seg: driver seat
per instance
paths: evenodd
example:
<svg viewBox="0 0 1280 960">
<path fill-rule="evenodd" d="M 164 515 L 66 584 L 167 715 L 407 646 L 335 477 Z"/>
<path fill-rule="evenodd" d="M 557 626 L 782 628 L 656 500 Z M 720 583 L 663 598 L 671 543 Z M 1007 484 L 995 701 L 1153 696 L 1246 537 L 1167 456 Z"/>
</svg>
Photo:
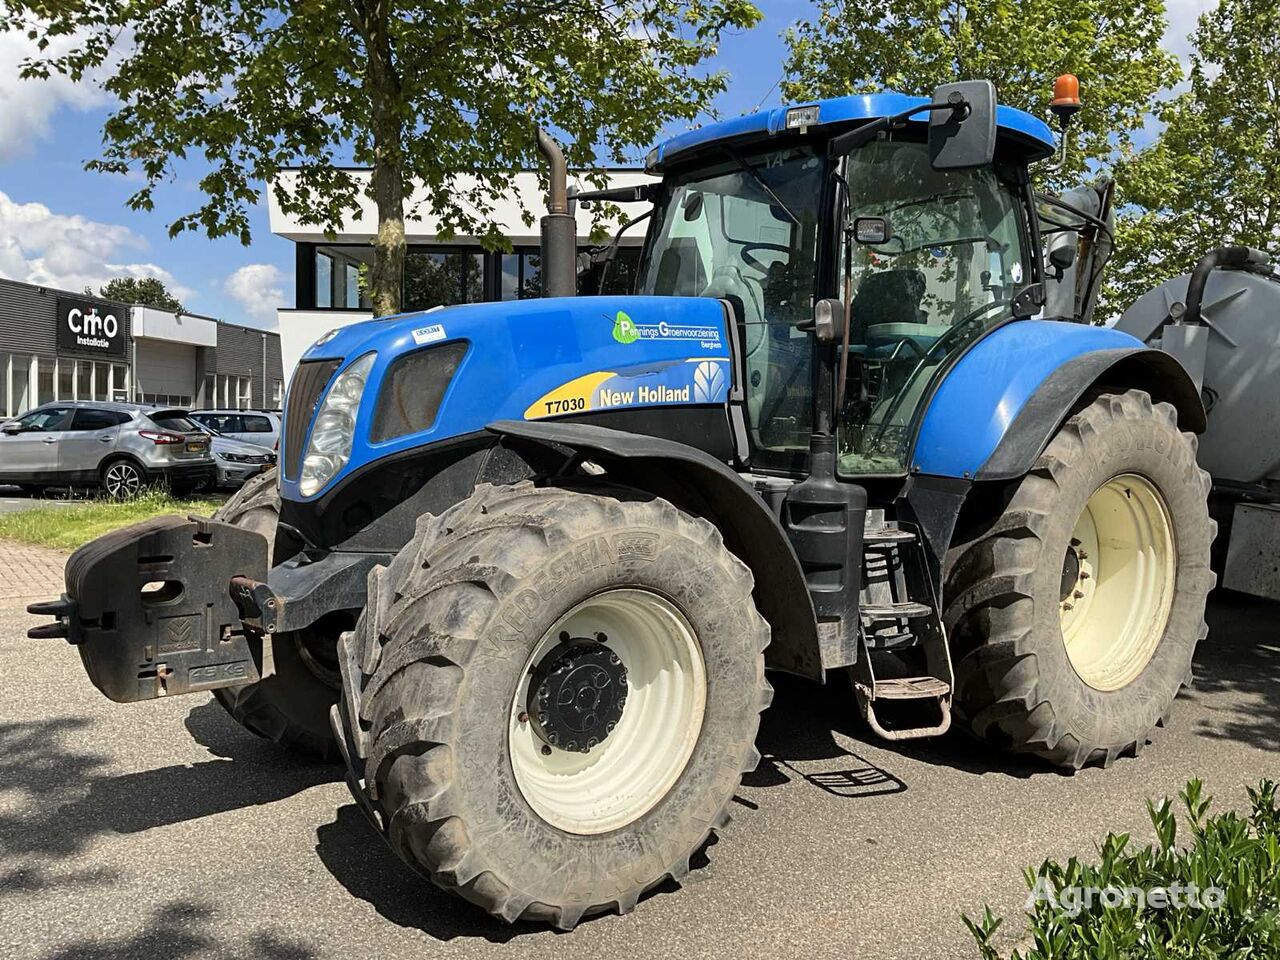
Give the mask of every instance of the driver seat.
<svg viewBox="0 0 1280 960">
<path fill-rule="evenodd" d="M 927 285 L 923 272 L 916 269 L 893 269 L 869 274 L 860 283 L 852 304 L 853 340 L 857 343 L 867 344 L 872 337 L 876 327 L 886 327 L 886 334 L 896 324 L 927 324 L 929 319 L 921 304 Z"/>
</svg>

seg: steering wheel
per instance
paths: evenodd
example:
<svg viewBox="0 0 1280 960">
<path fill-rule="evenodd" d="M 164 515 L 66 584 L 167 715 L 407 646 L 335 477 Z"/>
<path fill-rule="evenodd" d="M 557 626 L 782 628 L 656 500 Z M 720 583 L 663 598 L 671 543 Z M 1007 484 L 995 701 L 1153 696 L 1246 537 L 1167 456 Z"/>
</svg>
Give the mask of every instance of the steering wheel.
<svg viewBox="0 0 1280 960">
<path fill-rule="evenodd" d="M 787 245 L 764 242 L 752 242 L 743 244 L 739 252 L 742 259 L 747 265 L 762 272 L 767 272 L 768 266 L 752 256 L 750 251 L 759 250 L 765 250 L 787 254 L 791 254 L 791 248 Z"/>
<path fill-rule="evenodd" d="M 920 358 L 908 377 L 904 380 L 901 388 L 890 404 L 889 408 L 872 440 L 872 444 L 879 444 L 892 420 L 905 400 L 908 387 L 912 384 L 932 355 L 943 346 L 948 346 L 958 337 L 958 333 L 976 320 L 990 312 L 996 307 L 1008 306 L 1007 301 L 993 300 L 975 309 L 952 325 L 950 329 L 922 352 Z"/>
</svg>

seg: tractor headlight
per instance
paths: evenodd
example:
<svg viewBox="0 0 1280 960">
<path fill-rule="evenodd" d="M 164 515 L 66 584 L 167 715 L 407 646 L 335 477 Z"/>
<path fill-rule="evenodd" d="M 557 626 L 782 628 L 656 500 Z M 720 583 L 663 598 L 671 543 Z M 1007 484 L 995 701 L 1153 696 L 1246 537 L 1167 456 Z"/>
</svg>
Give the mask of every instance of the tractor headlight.
<svg viewBox="0 0 1280 960">
<path fill-rule="evenodd" d="M 376 355 L 369 353 L 358 359 L 339 375 L 318 407 L 303 461 L 298 491 L 304 496 L 312 496 L 325 486 L 346 464 L 350 458 L 354 437 L 356 414 Z"/>
</svg>

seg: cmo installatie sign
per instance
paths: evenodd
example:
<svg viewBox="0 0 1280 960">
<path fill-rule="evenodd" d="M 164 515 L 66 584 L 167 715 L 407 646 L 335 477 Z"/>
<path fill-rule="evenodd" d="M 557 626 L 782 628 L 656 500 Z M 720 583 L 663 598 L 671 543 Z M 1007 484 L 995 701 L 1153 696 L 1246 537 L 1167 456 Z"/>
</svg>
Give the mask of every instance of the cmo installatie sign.
<svg viewBox="0 0 1280 960">
<path fill-rule="evenodd" d="M 109 356 L 124 357 L 126 352 L 123 312 L 123 308 L 80 299 L 59 297 L 56 304 L 57 316 L 57 345 L 60 350 Z"/>
</svg>

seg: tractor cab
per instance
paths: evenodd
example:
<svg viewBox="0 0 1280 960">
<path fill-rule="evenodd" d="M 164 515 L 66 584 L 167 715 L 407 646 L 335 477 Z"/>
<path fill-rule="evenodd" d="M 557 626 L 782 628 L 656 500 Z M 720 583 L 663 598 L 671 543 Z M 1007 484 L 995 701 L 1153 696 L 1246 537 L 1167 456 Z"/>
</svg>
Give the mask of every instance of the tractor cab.
<svg viewBox="0 0 1280 960">
<path fill-rule="evenodd" d="M 932 385 L 969 344 L 996 325 L 1037 313 L 1043 301 L 1040 243 L 1027 167 L 1054 152 L 1051 128 L 1026 113 L 996 105 L 989 82 L 941 87 L 932 100 L 887 93 L 824 100 L 713 124 L 676 137 L 651 153 L 648 168 L 664 175 L 660 187 L 643 193 L 655 206 L 637 280 L 637 294 L 714 297 L 733 303 L 741 330 L 752 469 L 805 474 L 814 426 L 836 435 L 837 473 L 850 478 L 907 474 L 914 435 Z"/>
</svg>

